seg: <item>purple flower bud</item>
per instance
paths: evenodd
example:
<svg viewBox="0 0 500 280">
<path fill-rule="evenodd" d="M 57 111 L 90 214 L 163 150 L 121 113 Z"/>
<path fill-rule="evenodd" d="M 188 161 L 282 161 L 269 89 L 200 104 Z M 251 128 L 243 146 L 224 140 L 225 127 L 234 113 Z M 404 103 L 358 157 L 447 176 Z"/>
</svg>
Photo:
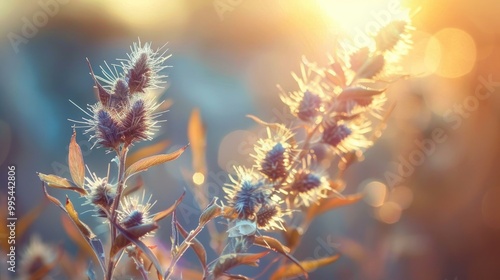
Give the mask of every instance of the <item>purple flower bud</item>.
<svg viewBox="0 0 500 280">
<path fill-rule="evenodd" d="M 322 136 L 322 142 L 326 143 L 332 146 L 333 147 L 337 147 L 341 142 L 352 134 L 352 130 L 346 126 L 344 125 L 331 124 L 324 129 Z"/>
<path fill-rule="evenodd" d="M 267 176 L 271 181 L 275 181 L 282 178 L 286 177 L 288 173 L 287 169 L 289 160 L 287 151 L 281 142 L 279 142 L 274 145 L 274 147 L 265 154 L 265 156 L 260 165 L 260 172 Z"/>
<path fill-rule="evenodd" d="M 299 193 L 305 193 L 315 189 L 321 186 L 322 184 L 321 177 L 311 173 L 303 171 L 300 171 L 300 172 L 296 174 L 293 182 L 291 185 L 291 189 Z"/>
<path fill-rule="evenodd" d="M 297 109 L 297 115 L 301 120 L 305 121 L 309 121 L 313 119 L 318 115 L 320 108 L 322 100 L 319 96 L 314 94 L 309 91 L 306 91 L 303 96 L 301 100 Z"/>
<path fill-rule="evenodd" d="M 152 124 L 151 120 L 150 113 L 143 100 L 137 100 L 126 114 L 123 120 L 122 125 L 123 129 L 122 133 L 124 141 L 129 144 L 137 141 L 149 139 L 149 135 L 151 128 Z"/>
<path fill-rule="evenodd" d="M 97 144 L 98 144 L 104 147 L 109 148 L 115 149 L 121 142 L 121 136 L 120 138 L 122 128 L 112 117 L 106 110 L 100 109 L 97 113 L 97 127 L 95 128 L 96 132 L 95 136 Z"/>
</svg>

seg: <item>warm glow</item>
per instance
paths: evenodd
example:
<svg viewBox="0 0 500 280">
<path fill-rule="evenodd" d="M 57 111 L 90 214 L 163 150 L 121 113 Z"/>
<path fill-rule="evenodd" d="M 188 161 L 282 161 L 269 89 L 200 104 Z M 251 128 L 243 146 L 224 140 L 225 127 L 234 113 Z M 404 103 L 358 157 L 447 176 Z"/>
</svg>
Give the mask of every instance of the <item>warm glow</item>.
<svg viewBox="0 0 500 280">
<path fill-rule="evenodd" d="M 456 78 L 464 75 L 470 72 L 474 66 L 476 59 L 476 46 L 472 37 L 463 30 L 454 28 L 446 28 L 437 32 L 434 36 L 441 46 L 441 57 L 439 65 L 437 69 L 437 74 L 444 77 L 451 78 Z"/>
<path fill-rule="evenodd" d="M 384 203 L 386 196 L 387 191 L 387 187 L 382 183 L 377 181 L 372 181 L 365 185 L 364 189 L 363 190 L 364 195 L 364 199 L 366 203 L 374 207 L 378 207 L 382 205 Z"/>
<path fill-rule="evenodd" d="M 341 27 L 343 32 L 352 37 L 352 39 L 359 42 L 354 43 L 361 43 L 368 36 L 374 35 L 379 29 L 393 20 L 401 18 L 404 13 L 400 0 L 376 0 L 370 1 L 362 0 L 342 1 L 320 0 L 316 0 L 320 9 L 325 13 L 326 17 L 331 19 L 333 24 Z"/>
<path fill-rule="evenodd" d="M 195 172 L 197 173 L 194 173 L 192 178 L 194 183 L 197 185 L 199 185 L 203 184 L 205 180 L 205 176 L 201 173 L 199 172 Z"/>
<path fill-rule="evenodd" d="M 386 202 L 379 208 L 378 209 L 378 216 L 379 220 L 383 222 L 388 224 L 392 224 L 398 222 L 401 216 L 402 212 L 400 205 L 394 202 Z"/>
</svg>

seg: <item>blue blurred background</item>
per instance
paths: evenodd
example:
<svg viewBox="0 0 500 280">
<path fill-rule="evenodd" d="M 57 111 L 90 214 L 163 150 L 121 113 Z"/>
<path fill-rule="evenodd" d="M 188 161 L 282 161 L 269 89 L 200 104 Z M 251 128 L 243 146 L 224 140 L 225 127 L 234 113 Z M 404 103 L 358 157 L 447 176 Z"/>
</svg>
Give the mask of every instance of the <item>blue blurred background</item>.
<svg viewBox="0 0 500 280">
<path fill-rule="evenodd" d="M 17 166 L 17 212 L 20 217 L 44 199 L 36 171 L 69 177 L 66 161 L 72 123 L 68 119 L 79 119 L 85 115 L 68 101 L 83 106 L 96 102 L 85 58 L 89 58 L 97 75 L 99 65 L 124 57 L 133 41 L 153 42 L 153 48 L 167 44 L 171 57 L 168 61 L 168 84 L 163 96 L 174 103 L 164 117 L 167 121 L 153 141 L 169 139 L 171 151 L 187 143 L 187 123 L 192 110 L 199 107 L 207 132 L 207 183 L 214 195 L 222 196 L 221 183 L 233 162 L 249 166 L 248 151 L 257 136 L 257 126 L 244 115 L 254 114 L 267 121 L 285 114 L 276 84 L 290 91 L 297 89 L 289 71 L 298 72 L 302 55 L 324 65 L 338 38 L 348 35 L 355 36 L 369 24 L 384 16 L 394 1 L 323 1 L 319 0 L 267 1 L 117 1 L 83 1 L 65 0 L 19 1 L 8 0 L 0 2 L 0 141 L 1 185 L 5 185 L 8 164 Z M 388 91 L 389 99 L 397 104 L 384 135 L 365 155 L 365 160 L 354 165 L 346 175 L 346 193 L 365 192 L 365 201 L 324 215 L 313 224 L 296 256 L 300 259 L 342 252 L 341 260 L 312 274 L 313 279 L 496 279 L 500 273 L 500 178 L 498 174 L 500 125 L 498 89 L 493 82 L 490 97 L 455 122 L 445 118 L 458 115 L 453 106 L 464 104 L 486 80 L 500 81 L 498 0 L 446 1 L 395 1 L 413 11 L 415 47 L 401 63 L 402 70 L 413 75 L 410 80 L 397 82 Z M 144 177 L 146 188 L 158 200 L 154 212 L 168 207 L 182 192 L 187 183 L 181 172 L 191 169 L 190 150 L 181 159 L 150 170 Z M 398 186 L 390 186 L 385 176 L 401 155 L 405 157 L 415 149 L 415 139 L 427 139 L 435 128 L 444 129 L 448 138 Z M 51 205 L 46 207 L 22 241 L 25 245 L 30 235 L 37 234 L 47 243 L 60 244 L 70 251 L 78 250 L 60 226 L 60 210 Z M 100 176 L 105 176 L 112 157 L 101 149 L 91 149 L 86 136 L 78 130 L 78 138 L 88 166 Z M 192 195 L 184 202 L 191 211 L 179 218 L 186 228 L 193 228 L 197 223 Z M 12 34 L 22 35 L 27 21 L 34 23 L 37 30 L 21 41 Z M 169 224 L 165 223 L 157 235 L 168 245 Z M 80 217 L 93 226 L 99 226 L 89 211 Z M 61 199 L 68 193 L 60 190 L 50 190 L 53 195 Z M 186 266 L 196 267 L 197 261 L 189 254 Z M 46 13 L 47 3 L 52 3 L 51 14 Z M 74 194 L 68 194 L 75 201 L 84 202 Z"/>
</svg>

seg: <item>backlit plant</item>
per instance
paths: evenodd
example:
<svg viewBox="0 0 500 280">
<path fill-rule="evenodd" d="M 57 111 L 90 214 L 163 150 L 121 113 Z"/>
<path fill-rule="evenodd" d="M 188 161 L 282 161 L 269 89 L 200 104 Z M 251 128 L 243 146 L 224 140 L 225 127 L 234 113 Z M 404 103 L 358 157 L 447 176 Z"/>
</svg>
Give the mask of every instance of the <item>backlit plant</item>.
<svg viewBox="0 0 500 280">
<path fill-rule="evenodd" d="M 94 147 L 116 154 L 114 161 L 118 166 L 118 173 L 99 178 L 90 167 L 86 167 L 74 132 L 70 140 L 68 160 L 71 179 L 39 173 L 46 197 L 65 212 L 93 251 L 101 272 L 95 274 L 91 266 L 87 271 L 88 278 L 94 279 L 102 273 L 104 279 L 112 279 L 121 263 L 132 263 L 135 270 L 130 276 L 145 279 L 173 279 L 184 275 L 185 279 L 247 279 L 246 275 L 231 275 L 231 268 L 242 265 L 274 267 L 271 278 L 276 279 L 307 276 L 309 271 L 334 262 L 340 256 L 334 255 L 319 259 L 303 261 L 297 260 L 293 255 L 309 225 L 315 218 L 337 207 L 353 203 L 361 199 L 358 194 L 344 196 L 340 193 L 344 189 L 343 174 L 380 135 L 388 113 L 385 92 L 389 83 L 399 78 L 394 70 L 396 60 L 411 44 L 408 32 L 411 28 L 409 19 L 392 21 L 373 36 L 373 44 L 348 51 L 343 46 L 333 50 L 330 65 L 321 66 L 303 59 L 300 75 L 293 74 L 299 89 L 289 92 L 281 89 L 281 99 L 296 119 L 291 123 L 268 123 L 254 116 L 249 116 L 265 129 L 267 135 L 257 141 L 253 152 L 247 156 L 254 160 L 253 166 L 235 166 L 225 185 L 219 186 L 225 194 L 224 198 L 206 197 L 202 190 L 207 169 L 203 162 L 204 133 L 199 114 L 195 111 L 189 125 L 189 137 L 194 157 L 193 180 L 198 185 L 194 192 L 202 192 L 196 199 L 203 210 L 197 228 L 185 230 L 176 217 L 176 208 L 182 201 L 184 194 L 169 208 L 157 213 L 150 212 L 156 202 L 144 191 L 141 197 L 133 194 L 142 185 L 130 183 L 132 177 L 154 166 L 177 159 L 188 146 L 168 154 L 150 155 L 127 165 L 127 154 L 136 143 L 150 140 L 160 127 L 164 107 L 151 91 L 164 83 L 165 76 L 161 74 L 168 57 L 163 49 L 153 50 L 150 44 L 134 44 L 127 59 L 120 60 L 118 65 L 103 72 L 102 77 L 95 76 L 89 63 L 97 94 L 97 103 L 80 109 L 87 115 L 81 120 L 74 120 L 76 128 L 87 134 Z M 81 219 L 69 197 L 63 204 L 47 192 L 46 186 L 78 192 L 95 211 L 96 218 L 103 219 L 109 228 L 109 240 L 104 244 Z M 177 262 L 190 247 L 194 250 L 201 263 L 201 270 L 194 271 L 181 267 Z M 172 234 L 170 241 L 155 235 L 161 220 L 171 216 Z M 212 239 L 211 244 L 203 244 L 196 238 L 206 226 Z M 157 244 L 171 242 L 169 258 L 155 248 Z M 271 252 L 275 258 L 281 258 L 278 266 L 274 262 L 264 263 L 263 258 Z M 214 250 L 219 256 L 211 261 L 206 260 L 208 249 Z M 223 221 L 226 228 L 220 232 L 213 224 L 214 220 Z M 269 236 L 268 232 L 282 232 L 282 240 Z M 248 250 L 254 246 L 261 247 L 260 251 Z"/>
</svg>

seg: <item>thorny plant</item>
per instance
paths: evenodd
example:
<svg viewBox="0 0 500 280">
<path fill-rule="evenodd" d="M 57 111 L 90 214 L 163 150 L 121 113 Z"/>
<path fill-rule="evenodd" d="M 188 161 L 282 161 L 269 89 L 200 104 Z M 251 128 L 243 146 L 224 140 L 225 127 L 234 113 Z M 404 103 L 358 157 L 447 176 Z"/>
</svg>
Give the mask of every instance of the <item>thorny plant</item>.
<svg viewBox="0 0 500 280">
<path fill-rule="evenodd" d="M 348 51 L 342 47 L 335 49 L 328 66 L 322 66 L 303 60 L 300 76 L 293 74 L 299 89 L 289 93 L 282 90 L 281 98 L 297 119 L 292 124 L 268 123 L 253 116 L 249 116 L 266 129 L 268 136 L 258 140 L 251 156 L 255 162 L 253 167 L 236 166 L 226 185 L 222 187 L 225 193 L 225 204 L 215 197 L 209 202 L 208 197 L 196 196 L 200 206 L 204 208 L 197 227 L 190 231 L 185 230 L 176 218 L 176 209 L 184 195 L 169 208 L 156 214 L 149 213 L 155 202 L 130 194 L 139 187 L 127 184 L 131 177 L 152 167 L 175 159 L 180 156 L 187 146 L 169 154 L 154 155 L 140 159 L 126 167 L 128 150 L 137 142 L 149 140 L 160 124 L 160 106 L 149 89 L 161 87 L 165 77 L 160 74 L 168 57 L 162 48 L 154 51 L 149 44 L 134 44 L 128 58 L 104 72 L 103 77 L 95 76 L 89 63 L 99 102 L 82 110 L 87 116 L 81 121 L 74 121 L 90 138 L 94 145 L 116 154 L 117 173 L 103 178 L 86 169 L 75 131 L 71 138 L 68 158 L 71 180 L 54 175 L 39 174 L 46 197 L 66 213 L 90 246 L 106 280 L 112 279 L 117 266 L 125 254 L 134 263 L 139 276 L 144 278 L 172 279 L 190 273 L 189 278 L 217 279 L 222 278 L 249 279 L 245 276 L 231 274 L 230 269 L 242 265 L 258 266 L 260 260 L 271 251 L 280 254 L 264 268 L 262 274 L 272 267 L 281 254 L 279 267 L 272 274 L 271 279 L 307 276 L 308 272 L 338 260 L 338 255 L 301 262 L 292 256 L 311 222 L 317 217 L 337 207 L 353 203 L 361 199 L 359 194 L 343 196 L 343 173 L 380 135 L 390 110 L 384 110 L 386 101 L 385 92 L 388 84 L 402 77 L 394 71 L 398 56 L 405 54 L 411 43 L 408 33 L 412 28 L 409 17 L 393 21 L 373 35 L 373 44 Z M 96 216 L 103 219 L 109 226 L 109 246 L 104 246 L 89 227 L 81 220 L 69 197 L 64 204 L 47 193 L 46 186 L 77 191 L 95 210 Z M 154 236 L 159 221 L 172 215 L 171 256 L 167 266 L 152 249 L 157 245 L 146 241 L 145 237 Z M 202 274 L 178 267 L 178 261 L 190 247 L 194 250 L 202 266 Z M 195 131 L 201 121 L 197 112 L 190 122 L 190 139 L 194 150 L 201 149 L 204 133 Z M 207 247 L 196 239 L 207 224 L 213 241 L 210 245 L 220 257 L 207 262 Z M 221 233 L 210 223 L 217 218 L 227 221 L 227 229 Z M 266 234 L 273 231 L 283 232 L 283 242 Z M 263 247 L 264 251 L 257 253 L 248 252 L 253 245 Z M 199 163 L 195 174 L 208 172 Z M 93 280 L 95 275 L 90 267 L 87 274 Z"/>
</svg>

